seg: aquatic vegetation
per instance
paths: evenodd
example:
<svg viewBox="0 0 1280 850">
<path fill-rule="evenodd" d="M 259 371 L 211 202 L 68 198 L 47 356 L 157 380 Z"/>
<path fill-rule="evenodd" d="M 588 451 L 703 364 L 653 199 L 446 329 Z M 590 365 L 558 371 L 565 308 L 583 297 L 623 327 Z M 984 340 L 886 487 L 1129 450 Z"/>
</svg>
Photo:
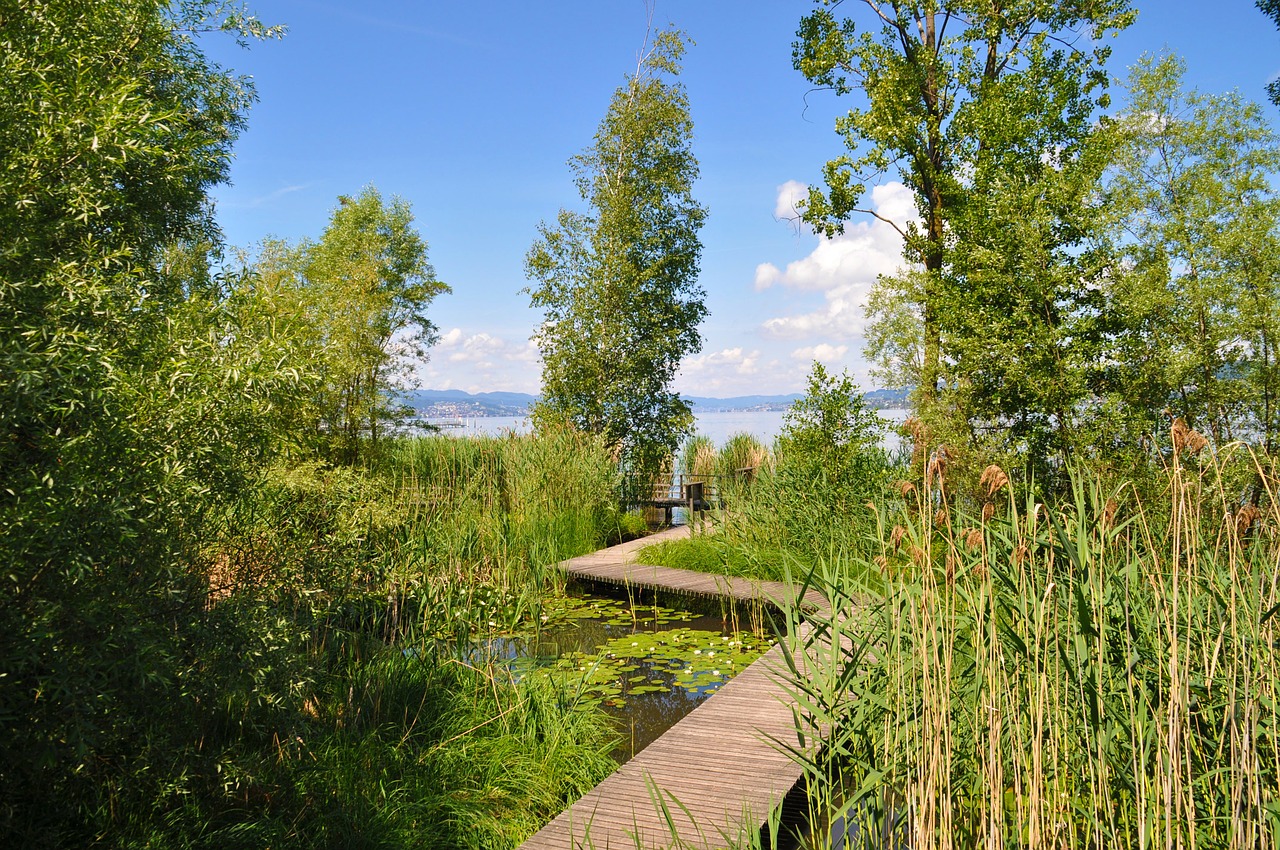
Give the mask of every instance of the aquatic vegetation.
<svg viewBox="0 0 1280 850">
<path fill-rule="evenodd" d="M 621 707 L 629 698 L 643 694 L 668 692 L 677 689 L 700 695 L 711 693 L 766 651 L 774 640 L 749 632 L 736 632 L 728 636 L 719 632 L 680 627 L 615 637 L 599 647 L 595 652 L 574 652 L 561 657 L 548 672 L 555 680 L 577 684 L 587 703 Z"/>
<path fill-rule="evenodd" d="M 546 600 L 542 623 L 536 630 L 486 636 L 474 646 L 471 657 L 484 663 L 505 661 L 514 679 L 545 676 L 574 691 L 583 705 L 619 708 L 636 696 L 681 690 L 699 697 L 706 696 L 762 654 L 775 641 L 760 629 L 729 630 L 722 626 L 733 621 L 657 605 L 634 605 L 618 599 L 567 596 Z"/>
</svg>

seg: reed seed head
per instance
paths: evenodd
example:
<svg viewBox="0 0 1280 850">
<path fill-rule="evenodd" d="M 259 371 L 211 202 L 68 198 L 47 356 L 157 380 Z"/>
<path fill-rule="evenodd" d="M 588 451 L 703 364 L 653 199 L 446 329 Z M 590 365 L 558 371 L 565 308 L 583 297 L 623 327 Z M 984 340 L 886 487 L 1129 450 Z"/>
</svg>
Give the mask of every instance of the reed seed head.
<svg viewBox="0 0 1280 850">
<path fill-rule="evenodd" d="M 1113 527 L 1115 518 L 1118 511 L 1118 502 L 1114 499 L 1108 499 L 1104 508 L 1101 525 L 1104 531 L 1109 530 Z"/>
<path fill-rule="evenodd" d="M 967 531 L 964 536 L 964 542 L 967 548 L 971 550 L 975 550 L 981 547 L 983 542 L 983 531 L 979 528 L 972 528 Z"/>
<path fill-rule="evenodd" d="M 995 505 L 991 502 L 987 502 L 983 504 L 982 513 L 982 520 L 984 523 L 989 521 L 993 518 L 995 511 Z"/>
<path fill-rule="evenodd" d="M 1208 440 L 1199 432 L 1189 427 L 1183 418 L 1178 417 L 1173 420 L 1171 427 L 1171 437 L 1175 455 L 1185 451 L 1192 455 L 1196 455 L 1208 445 Z"/>
<path fill-rule="evenodd" d="M 940 508 L 935 512 L 934 519 L 935 525 L 939 527 L 947 525 L 948 519 L 948 514 L 946 508 Z"/>
<path fill-rule="evenodd" d="M 1002 468 L 995 464 L 991 464 L 985 468 L 980 477 L 980 486 L 987 488 L 987 495 L 990 499 L 999 490 L 1008 485 L 1009 481 L 1008 476 Z"/>
<path fill-rule="evenodd" d="M 895 525 L 891 531 L 890 540 L 890 544 L 895 550 L 898 548 L 906 534 L 906 529 L 900 525 Z"/>
<path fill-rule="evenodd" d="M 948 467 L 952 459 L 952 454 L 946 445 L 942 445 L 931 456 L 926 469 L 926 480 L 935 479 L 939 487 L 943 486 Z"/>
<path fill-rule="evenodd" d="M 1249 504 L 1240 509 L 1236 514 L 1236 530 L 1239 537 L 1245 536 L 1256 522 L 1261 517 L 1262 513 L 1255 505 Z"/>
<path fill-rule="evenodd" d="M 900 494 L 904 498 L 917 490 L 913 482 L 905 480 L 898 480 L 895 485 Z"/>
<path fill-rule="evenodd" d="M 909 416 L 903 423 L 903 429 L 910 435 L 917 446 L 921 446 L 928 442 L 929 432 L 927 426 L 920 420 L 914 416 Z"/>
</svg>

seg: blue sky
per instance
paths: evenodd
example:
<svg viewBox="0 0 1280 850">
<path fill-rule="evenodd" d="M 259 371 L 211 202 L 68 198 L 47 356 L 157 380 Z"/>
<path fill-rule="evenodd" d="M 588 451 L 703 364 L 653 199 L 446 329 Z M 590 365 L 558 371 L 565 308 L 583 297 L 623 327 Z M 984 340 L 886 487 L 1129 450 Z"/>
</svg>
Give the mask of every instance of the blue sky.
<svg viewBox="0 0 1280 850">
<path fill-rule="evenodd" d="M 522 262 L 539 222 L 564 207 L 581 208 L 566 161 L 589 144 L 614 90 L 634 66 L 646 30 L 643 0 L 495 0 L 474 6 L 430 0 L 254 0 L 250 5 L 264 21 L 288 26 L 287 37 L 243 50 L 223 38 L 207 43 L 211 59 L 255 79 L 260 99 L 236 148 L 231 185 L 217 189 L 218 217 L 230 244 L 249 247 L 268 235 L 292 240 L 319 236 L 338 197 L 371 185 L 410 202 L 439 277 L 454 288 L 431 306 L 443 338 L 420 373 L 424 388 L 538 392 L 540 367 L 529 339 L 541 316 L 528 306 Z M 695 42 L 683 63 L 702 174 L 694 194 L 709 209 L 700 280 L 708 295 L 703 351 L 686 359 L 675 387 L 686 394 L 717 396 L 798 392 L 815 357 L 871 386 L 862 352 L 862 301 L 876 274 L 893 269 L 899 246 L 890 228 L 868 221 L 852 222 L 843 238 L 828 242 L 779 218 L 793 192 L 819 177 L 823 163 L 841 152 L 832 121 L 849 104 L 811 88 L 791 66 L 791 43 L 808 3 L 777 0 L 656 0 L 655 24 L 683 28 Z M 1167 48 L 1186 58 L 1189 84 L 1210 93 L 1236 88 L 1261 102 L 1265 84 L 1280 71 L 1280 34 L 1249 0 L 1216 3 L 1137 0 L 1139 21 L 1114 40 L 1110 72 L 1119 78 L 1140 54 Z M 911 205 L 901 188 L 888 183 L 871 196 L 883 213 L 907 215 Z"/>
</svg>

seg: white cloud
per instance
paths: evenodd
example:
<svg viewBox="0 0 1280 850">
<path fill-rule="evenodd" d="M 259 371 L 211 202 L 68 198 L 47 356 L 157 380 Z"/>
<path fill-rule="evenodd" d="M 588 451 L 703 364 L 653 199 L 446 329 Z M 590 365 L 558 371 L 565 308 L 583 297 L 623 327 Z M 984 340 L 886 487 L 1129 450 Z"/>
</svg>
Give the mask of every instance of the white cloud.
<svg viewBox="0 0 1280 850">
<path fill-rule="evenodd" d="M 740 346 L 684 358 L 673 386 L 676 390 L 687 395 L 714 396 L 729 396 L 759 393 L 759 382 L 763 376 L 762 370 L 776 365 L 776 361 L 766 364 L 762 362 L 762 352 L 757 349 L 748 350 Z"/>
<path fill-rule="evenodd" d="M 874 386 L 870 373 L 870 364 L 855 356 L 849 357 L 850 351 L 860 351 L 863 340 L 859 339 L 852 345 L 823 343 L 794 349 L 790 355 L 793 360 L 808 366 L 815 361 L 822 363 L 830 372 L 836 374 L 846 371 L 858 386 L 865 389 Z"/>
<path fill-rule="evenodd" d="M 483 332 L 469 334 L 457 326 L 440 334 L 438 343 L 430 351 L 430 360 L 419 368 L 419 378 L 432 389 L 460 389 L 472 392 L 505 390 L 537 393 L 539 382 L 538 350 L 531 340 L 514 341 Z"/>
<path fill-rule="evenodd" d="M 755 271 L 754 288 L 757 292 L 762 291 L 768 288 L 781 277 L 782 273 L 776 266 L 771 263 L 762 263 L 757 266 Z"/>
<path fill-rule="evenodd" d="M 833 238 L 815 236 L 817 243 L 807 257 L 788 263 L 784 271 L 771 263 L 763 263 L 756 267 L 754 285 L 758 292 L 775 285 L 798 291 L 822 293 L 826 301 L 819 310 L 806 314 L 777 316 L 762 322 L 762 330 L 769 336 L 787 339 L 807 339 L 818 335 L 842 340 L 862 335 L 865 325 L 864 309 L 868 292 L 881 274 L 893 274 L 902 267 L 902 237 L 892 224 L 879 219 L 869 218 L 846 226 L 844 233 Z M 903 227 L 915 217 L 912 193 L 902 184 L 897 182 L 873 188 L 869 195 L 877 214 Z M 792 181 L 779 187 L 778 207 L 783 206 L 785 193 L 795 191 Z"/>
<path fill-rule="evenodd" d="M 790 221 L 795 221 L 799 219 L 802 203 L 808 196 L 809 188 L 807 184 L 793 180 L 789 180 L 778 187 L 774 213 L 776 219 Z"/>
<path fill-rule="evenodd" d="M 823 343 L 813 346 L 809 346 L 796 349 L 790 354 L 793 359 L 811 362 L 816 360 L 822 362 L 826 365 L 836 365 L 842 360 L 849 350 L 849 345 L 834 345 Z"/>
<path fill-rule="evenodd" d="M 736 347 L 716 352 L 698 355 L 683 359 L 680 372 L 687 376 L 693 376 L 713 370 L 729 371 L 739 375 L 752 375 L 755 371 L 760 355 L 758 349 L 746 353 L 742 347 Z"/>
</svg>

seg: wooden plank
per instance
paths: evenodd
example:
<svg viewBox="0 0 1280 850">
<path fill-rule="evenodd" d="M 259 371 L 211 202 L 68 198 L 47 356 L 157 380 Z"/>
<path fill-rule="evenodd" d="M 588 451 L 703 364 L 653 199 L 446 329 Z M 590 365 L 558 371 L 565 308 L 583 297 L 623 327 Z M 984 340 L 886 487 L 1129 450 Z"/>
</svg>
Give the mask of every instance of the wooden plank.
<svg viewBox="0 0 1280 850">
<path fill-rule="evenodd" d="M 525 850 L 560 850 L 640 848 L 648 850 L 676 845 L 667 823 L 668 816 L 676 826 L 680 848 L 718 847 L 756 833 L 802 775 L 800 767 L 778 742 L 796 743 L 793 696 L 785 685 L 783 647 L 780 643 L 731 679 L 673 727 L 520 846 Z M 678 539 L 690 533 L 685 526 L 560 564 L 566 574 L 595 581 L 736 599 L 740 601 L 773 604 L 795 600 L 796 589 L 780 582 L 762 582 L 635 563 L 635 553 L 642 547 L 666 539 Z M 825 599 L 811 591 L 804 596 L 806 605 L 825 608 Z"/>
<path fill-rule="evenodd" d="M 525 850 L 596 848 L 665 848 L 675 845 L 656 797 L 665 801 L 683 847 L 718 847 L 728 839 L 756 833 L 801 776 L 800 768 L 774 740 L 795 741 L 791 696 L 779 678 L 783 648 L 776 645 L 634 758 L 523 844 Z"/>
</svg>

